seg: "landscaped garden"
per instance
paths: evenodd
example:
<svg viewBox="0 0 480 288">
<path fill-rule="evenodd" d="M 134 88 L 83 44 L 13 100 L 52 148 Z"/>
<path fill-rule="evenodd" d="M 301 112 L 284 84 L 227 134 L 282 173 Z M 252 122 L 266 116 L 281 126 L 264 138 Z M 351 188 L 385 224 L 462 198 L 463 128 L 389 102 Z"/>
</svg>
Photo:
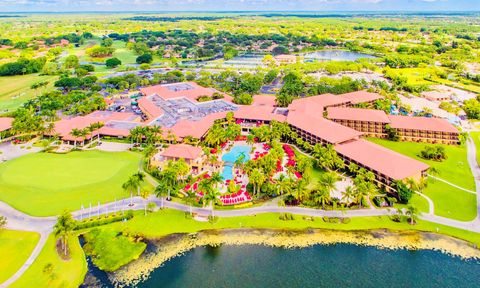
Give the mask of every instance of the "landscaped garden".
<svg viewBox="0 0 480 288">
<path fill-rule="evenodd" d="M 33 232 L 18 231 L 10 230 L 0 230 L 0 259 L 2 259 L 0 262 L 0 283 L 2 283 L 14 274 L 23 264 L 28 258 L 39 240 L 40 234 Z"/>
<path fill-rule="evenodd" d="M 138 171 L 141 155 L 129 152 L 112 153 L 97 151 L 84 151 L 65 154 L 39 153 L 27 155 L 7 162 L 0 165 L 0 199 L 8 203 L 17 209 L 29 214 L 38 216 L 57 215 L 65 209 L 74 210 L 80 210 L 82 205 L 86 207 L 124 198 L 130 195 L 122 189 L 122 185 L 130 175 Z M 153 190 L 147 184 L 144 189 Z"/>
<path fill-rule="evenodd" d="M 475 191 L 475 183 L 467 159 L 467 147 L 464 145 L 459 146 L 443 145 L 436 145 L 444 148 L 448 159 L 441 162 L 430 160 L 426 160 L 419 156 L 422 150 L 427 146 L 432 146 L 432 144 L 408 142 L 396 142 L 373 138 L 369 140 L 383 146 L 426 163 L 432 167 L 434 171 L 428 172 L 437 177 L 471 191 Z M 423 193 L 433 200 L 435 208 L 435 214 L 438 215 L 458 220 L 467 221 L 473 220 L 476 216 L 476 195 L 462 190 L 443 182 L 439 180 L 429 179 L 428 186 L 424 189 Z"/>
</svg>

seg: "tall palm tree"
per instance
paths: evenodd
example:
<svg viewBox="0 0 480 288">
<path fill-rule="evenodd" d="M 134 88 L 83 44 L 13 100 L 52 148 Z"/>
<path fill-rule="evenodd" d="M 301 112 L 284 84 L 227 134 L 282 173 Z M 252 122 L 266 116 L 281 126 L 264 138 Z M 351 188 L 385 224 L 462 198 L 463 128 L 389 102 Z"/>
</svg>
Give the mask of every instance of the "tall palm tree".
<svg viewBox="0 0 480 288">
<path fill-rule="evenodd" d="M 220 200 L 219 198 L 221 194 L 219 190 L 215 189 L 210 189 L 203 198 L 206 201 L 211 205 L 211 213 L 212 217 L 215 217 L 214 212 L 214 206 L 220 202 Z"/>
<path fill-rule="evenodd" d="M 406 214 L 409 218 L 409 223 L 410 225 L 414 225 L 416 222 L 418 218 L 419 210 L 414 206 L 410 205 L 407 207 Z"/>
<path fill-rule="evenodd" d="M 79 138 L 82 134 L 83 133 L 82 130 L 75 128 L 73 128 L 70 132 L 69 134 L 74 137 L 75 137 L 74 143 L 74 147 L 76 147 L 77 143 L 76 138 Z"/>
<path fill-rule="evenodd" d="M 283 195 L 290 186 L 291 184 L 287 177 L 283 174 L 280 174 L 279 178 L 277 179 L 275 184 L 278 192 L 279 192 L 280 195 Z"/>
<path fill-rule="evenodd" d="M 137 185 L 137 181 L 132 175 L 126 182 L 122 184 L 122 188 L 126 191 L 130 193 L 130 202 L 129 206 L 133 206 L 133 191 L 136 189 Z"/>
<path fill-rule="evenodd" d="M 355 187 L 351 186 L 347 186 L 342 196 L 342 201 L 349 203 L 355 199 L 356 191 L 355 192 Z"/>
<path fill-rule="evenodd" d="M 140 193 L 141 186 L 145 180 L 146 174 L 140 171 L 139 171 L 133 175 L 131 176 L 135 179 L 134 183 L 136 184 L 137 194 L 139 197 Z"/>
<path fill-rule="evenodd" d="M 319 186 L 314 193 L 314 200 L 316 204 L 321 205 L 323 210 L 325 209 L 325 204 L 328 204 L 331 200 L 330 193 L 326 188 L 325 186 Z"/>
<path fill-rule="evenodd" d="M 164 204 L 164 195 L 165 197 L 168 193 L 168 190 L 170 186 L 166 183 L 168 182 L 161 180 L 163 181 L 159 181 L 158 185 L 155 189 L 155 193 L 156 197 L 160 198 L 161 202 L 161 207 L 163 210 Z"/>
<path fill-rule="evenodd" d="M 62 246 L 64 253 L 65 257 L 67 255 L 68 237 L 75 228 L 76 226 L 76 222 L 70 212 L 66 211 L 65 211 L 57 218 L 57 222 L 54 227 L 54 235 L 61 238 Z"/>
<path fill-rule="evenodd" d="M 219 172 L 215 172 L 211 174 L 210 180 L 214 188 L 217 189 L 218 185 L 219 184 L 224 182 L 223 178 Z"/>
</svg>

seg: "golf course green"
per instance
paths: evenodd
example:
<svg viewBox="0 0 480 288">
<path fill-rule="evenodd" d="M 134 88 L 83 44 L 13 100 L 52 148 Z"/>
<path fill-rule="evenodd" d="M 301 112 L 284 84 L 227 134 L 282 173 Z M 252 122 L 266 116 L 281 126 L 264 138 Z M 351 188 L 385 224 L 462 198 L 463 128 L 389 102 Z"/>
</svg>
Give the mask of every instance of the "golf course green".
<svg viewBox="0 0 480 288">
<path fill-rule="evenodd" d="M 79 210 L 82 205 L 87 208 L 90 204 L 95 205 L 127 197 L 128 193 L 123 190 L 121 186 L 127 180 L 129 176 L 138 171 L 141 155 L 129 152 L 118 152 L 84 151 L 65 154 L 39 153 L 31 154 L 9 161 L 0 165 L 0 200 L 8 203 L 15 208 L 28 214 L 38 216 L 57 215 L 65 209 L 72 210 Z"/>
</svg>

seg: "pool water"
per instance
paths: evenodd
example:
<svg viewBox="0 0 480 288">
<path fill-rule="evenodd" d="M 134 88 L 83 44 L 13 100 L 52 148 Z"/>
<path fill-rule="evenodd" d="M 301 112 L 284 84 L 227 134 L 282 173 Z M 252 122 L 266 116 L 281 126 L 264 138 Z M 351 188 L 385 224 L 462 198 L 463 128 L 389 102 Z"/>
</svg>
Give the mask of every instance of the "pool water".
<svg viewBox="0 0 480 288">
<path fill-rule="evenodd" d="M 225 162 L 223 171 L 222 171 L 221 175 L 225 180 L 229 180 L 233 179 L 233 166 L 234 164 L 241 155 L 245 155 L 243 162 L 249 161 L 250 157 L 251 146 L 237 145 L 232 148 L 229 152 L 223 155 L 222 160 L 223 161 Z"/>
</svg>

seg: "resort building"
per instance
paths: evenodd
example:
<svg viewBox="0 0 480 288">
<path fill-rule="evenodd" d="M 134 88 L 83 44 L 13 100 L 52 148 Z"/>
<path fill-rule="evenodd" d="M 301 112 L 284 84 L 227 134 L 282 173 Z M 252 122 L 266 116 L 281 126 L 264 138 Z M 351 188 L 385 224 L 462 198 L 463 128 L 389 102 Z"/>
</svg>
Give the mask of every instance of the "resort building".
<svg viewBox="0 0 480 288">
<path fill-rule="evenodd" d="M 409 141 L 448 144 L 459 144 L 459 132 L 457 128 L 444 119 L 431 117 L 416 117 L 406 116 L 388 115 L 384 112 L 380 110 L 353 108 L 328 108 L 327 118 L 337 123 L 365 133 L 366 136 L 382 138 L 387 137 L 386 128 L 388 124 L 397 134 L 401 141 Z"/>
<path fill-rule="evenodd" d="M 433 90 L 434 91 L 430 91 L 422 92 L 421 95 L 423 97 L 430 101 L 439 101 L 437 102 L 450 101 L 451 99 L 451 95 L 437 91 Z"/>
<path fill-rule="evenodd" d="M 334 147 L 337 153 L 343 158 L 347 165 L 353 163 L 374 173 L 377 182 L 380 186 L 384 186 L 388 191 L 392 191 L 392 184 L 396 181 L 410 178 L 415 180 L 419 180 L 426 175 L 426 171 L 430 168 L 428 165 L 378 145 L 362 139 L 342 143 Z"/>
<path fill-rule="evenodd" d="M 437 118 L 417 117 L 401 116 L 389 115 L 390 125 L 396 132 L 402 141 L 428 142 L 429 143 L 454 144 L 460 144 L 459 136 L 460 132 L 454 126 L 444 119 Z"/>
<path fill-rule="evenodd" d="M 235 105 L 230 96 L 222 94 L 213 89 L 203 88 L 194 83 L 188 82 L 155 86 L 141 89 L 144 96 L 137 101 L 144 117 L 128 112 L 97 111 L 86 116 L 64 119 L 56 123 L 53 135 L 58 133 L 63 140 L 72 144 L 85 141 L 97 136 L 127 137 L 131 129 L 140 125 L 151 126 L 155 125 L 162 129 L 166 142 L 173 143 L 182 142 L 188 137 L 202 140 L 214 124 L 224 122 L 227 114 L 231 112 L 237 124 L 241 126 L 244 133 L 249 132 L 251 128 L 270 124 L 273 120 L 286 123 L 303 139 L 311 144 L 333 145 L 338 153 L 348 163 L 354 163 L 374 173 L 379 184 L 391 186 L 393 181 L 421 177 L 429 167 L 425 164 L 364 140 L 361 136 L 385 137 L 385 125 L 389 124 L 398 131 L 402 139 L 413 141 L 420 139 L 427 141 L 442 139 L 441 143 L 458 141 L 458 132 L 455 127 L 446 125 L 442 119 L 417 117 L 406 120 L 399 116 L 391 117 L 379 110 L 351 108 L 353 106 L 368 106 L 382 97 L 377 94 L 362 91 L 340 95 L 327 94 L 296 99 L 286 108 L 276 107 L 274 97 L 270 96 L 256 95 L 252 105 Z M 153 164 L 161 169 L 170 160 L 184 159 L 196 174 L 205 170 L 206 157 L 201 148 L 183 144 L 173 144 L 153 157 Z M 103 127 L 82 137 L 70 135 L 73 129 L 83 129 L 96 122 L 104 123 Z M 197 101 L 201 95 L 213 98 L 203 102 Z M 217 95 L 225 95 L 220 100 Z"/>
<path fill-rule="evenodd" d="M 345 94 L 341 94 L 340 97 L 344 98 L 349 100 L 352 106 L 362 105 L 363 107 L 367 108 L 372 108 L 375 102 L 376 101 L 384 98 L 384 97 L 377 93 L 373 93 L 365 91 L 356 91 L 354 92 L 347 93 Z"/>
<path fill-rule="evenodd" d="M 206 159 L 206 157 L 201 148 L 189 145 L 183 144 L 175 144 L 169 146 L 162 151 L 153 156 L 151 164 L 152 165 L 162 170 L 166 164 L 170 161 L 177 161 L 181 159 L 184 159 L 186 163 L 190 166 L 193 173 L 196 174 L 200 173 L 204 170 L 204 166 Z"/>
<path fill-rule="evenodd" d="M 390 119 L 384 111 L 380 110 L 353 108 L 338 108 L 332 107 L 327 109 L 327 118 L 337 123 L 342 125 L 364 133 L 365 136 L 383 138 L 387 137 L 385 126 L 390 123 Z"/>
</svg>

